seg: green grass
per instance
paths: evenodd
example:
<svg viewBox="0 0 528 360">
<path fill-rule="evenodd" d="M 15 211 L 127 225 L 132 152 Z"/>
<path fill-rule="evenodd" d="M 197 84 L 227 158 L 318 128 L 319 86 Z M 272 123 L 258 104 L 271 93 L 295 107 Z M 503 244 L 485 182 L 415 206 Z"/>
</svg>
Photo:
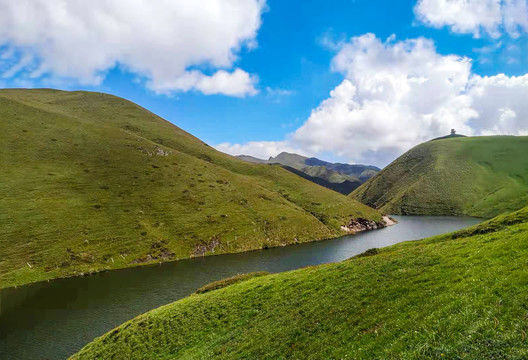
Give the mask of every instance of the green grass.
<svg viewBox="0 0 528 360">
<path fill-rule="evenodd" d="M 384 212 L 394 214 L 467 215 L 490 218 L 505 212 L 518 210 L 528 204 L 528 141 L 528 137 L 490 137 L 454 138 L 427 142 L 414 148 L 396 160 L 376 176 L 353 192 L 351 196 Z"/>
<path fill-rule="evenodd" d="M 223 279 L 207 284 L 196 290 L 196 294 L 201 294 L 216 290 L 241 282 L 254 278 L 268 275 L 271 273 L 265 272 L 252 272 L 254 273 L 241 274 L 230 277 L 229 278 Z"/>
<path fill-rule="evenodd" d="M 0 90 L 0 97 L 0 222 L 0 288 L 60 277 L 205 255 L 239 252 L 268 247 L 342 236 L 341 228 L 352 216 L 381 220 L 379 213 L 356 201 L 302 179 L 278 166 L 250 164 L 219 152 L 168 122 L 129 101 L 105 94 L 48 90 Z"/>
<path fill-rule="evenodd" d="M 459 232 L 371 251 L 344 262 L 255 278 L 221 289 L 189 297 L 139 316 L 92 342 L 75 355 L 74 359 L 355 359 L 528 359 L 528 208 L 521 211 Z"/>
</svg>

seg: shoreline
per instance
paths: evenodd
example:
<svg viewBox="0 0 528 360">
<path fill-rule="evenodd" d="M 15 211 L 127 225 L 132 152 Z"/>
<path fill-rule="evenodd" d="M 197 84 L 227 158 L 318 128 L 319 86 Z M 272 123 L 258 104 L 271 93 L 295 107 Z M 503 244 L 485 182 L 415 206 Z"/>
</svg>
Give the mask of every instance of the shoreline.
<svg viewBox="0 0 528 360">
<path fill-rule="evenodd" d="M 326 238 L 316 239 L 300 242 L 294 242 L 282 245 L 282 244 L 240 251 L 219 253 L 214 253 L 198 256 L 183 257 L 160 261 L 156 260 L 147 262 L 131 264 L 131 266 L 122 266 L 86 272 L 82 272 L 75 274 L 68 275 L 33 281 L 17 285 L 13 285 L 5 287 L 0 287 L 0 291 L 12 289 L 45 283 L 78 277 L 86 277 L 112 271 L 119 271 L 141 267 L 154 266 L 159 266 L 163 264 L 168 264 L 180 261 L 189 260 L 206 257 L 248 253 L 256 251 L 263 251 L 268 249 L 292 246 L 316 242 L 335 240 L 341 238 L 369 231 L 380 230 L 387 227 L 395 225 L 398 223 L 395 219 L 388 215 L 383 215 L 381 220 L 385 223 L 384 226 L 370 229 L 366 228 L 355 232 L 344 230 L 342 225 L 341 230 L 347 232 L 337 236 Z"/>
</svg>

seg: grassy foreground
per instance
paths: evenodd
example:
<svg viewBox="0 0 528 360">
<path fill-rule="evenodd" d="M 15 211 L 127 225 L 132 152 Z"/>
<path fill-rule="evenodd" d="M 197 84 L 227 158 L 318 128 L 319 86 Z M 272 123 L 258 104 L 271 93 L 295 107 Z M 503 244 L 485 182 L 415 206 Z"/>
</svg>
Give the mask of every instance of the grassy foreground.
<svg viewBox="0 0 528 360">
<path fill-rule="evenodd" d="M 76 354 L 73 359 L 354 359 L 528 359 L 528 208 L 511 215 L 499 217 L 487 223 L 455 233 L 369 252 L 341 263 L 312 267 L 291 272 L 255 278 L 221 289 L 189 297 L 139 316 L 99 338 Z"/>
<path fill-rule="evenodd" d="M 334 237 L 344 234 L 340 227 L 356 216 L 380 221 L 381 214 L 356 201 L 307 181 L 278 166 L 251 164 L 219 152 L 177 127 L 131 102 L 107 94 L 48 90 L 0 90 L 0 224 L 0 288 L 59 277 L 204 255 L 237 252 Z"/>
<path fill-rule="evenodd" d="M 528 201 L 528 137 L 497 136 L 493 137 L 468 137 L 440 139 L 419 145 L 400 157 L 373 178 L 354 191 L 351 196 L 386 213 L 397 214 L 442 215 L 467 215 L 490 218 L 505 212 L 517 210 L 525 206 Z"/>
</svg>

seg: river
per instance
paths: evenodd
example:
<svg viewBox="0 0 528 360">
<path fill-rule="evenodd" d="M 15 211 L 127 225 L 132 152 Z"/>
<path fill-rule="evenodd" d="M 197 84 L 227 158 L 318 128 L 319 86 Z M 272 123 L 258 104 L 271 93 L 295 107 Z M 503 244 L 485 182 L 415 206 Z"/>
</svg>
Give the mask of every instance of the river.
<svg viewBox="0 0 528 360">
<path fill-rule="evenodd" d="M 241 273 L 258 271 L 281 272 L 312 265 L 341 261 L 375 247 L 380 248 L 408 240 L 415 240 L 460 229 L 478 223 L 481 219 L 453 217 L 407 217 L 395 216 L 399 224 L 385 229 L 329 240 L 237 254 L 214 256 L 184 260 L 158 265 L 133 268 L 100 273 L 89 276 L 55 280 L 0 291 L 0 359 L 64 359 L 98 336 L 140 314 L 189 295 L 204 284 Z"/>
</svg>

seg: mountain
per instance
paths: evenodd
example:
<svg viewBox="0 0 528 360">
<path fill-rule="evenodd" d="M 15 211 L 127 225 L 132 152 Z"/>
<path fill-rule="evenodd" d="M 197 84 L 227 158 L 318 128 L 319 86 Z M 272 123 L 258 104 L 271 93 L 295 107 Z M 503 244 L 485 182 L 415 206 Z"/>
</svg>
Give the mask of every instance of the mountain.
<svg viewBox="0 0 528 360">
<path fill-rule="evenodd" d="M 262 159 L 258 159 L 258 158 L 246 155 L 239 155 L 235 157 L 248 162 L 260 164 L 264 164 L 268 162 L 267 161 Z"/>
<path fill-rule="evenodd" d="M 413 359 L 528 359 L 526 313 L 528 274 L 528 207 L 521 211 L 462 231 L 419 241 L 408 242 L 382 249 L 372 249 L 347 261 L 270 275 L 253 274 L 214 283 L 201 289 L 194 295 L 139 316 L 99 338 L 74 355 L 71 359 L 140 359 L 146 357 L 161 359 L 189 358 L 194 359 Z"/>
<path fill-rule="evenodd" d="M 275 157 L 271 157 L 267 160 L 260 159 L 246 155 L 239 155 L 238 158 L 253 163 L 282 164 L 288 170 L 293 172 L 309 180 L 343 194 L 348 195 L 363 183 L 378 173 L 380 169 L 374 166 L 356 165 L 326 162 L 315 158 L 310 158 L 295 154 L 284 152 Z"/>
<path fill-rule="evenodd" d="M 297 176 L 277 165 L 251 164 L 219 152 L 177 127 L 135 104 L 114 96 L 99 93 L 20 89 L 0 91 L 0 187 L 0 288 L 47 279 L 212 254 L 230 253 L 336 237 L 344 234 L 340 227 L 349 223 L 351 218 L 365 218 L 381 222 L 381 214 L 357 201 L 319 186 Z"/>
<path fill-rule="evenodd" d="M 528 137 L 496 136 L 492 137 L 456 137 L 431 141 L 417 146 L 400 157 L 378 174 L 353 192 L 351 196 L 386 213 L 416 215 L 467 215 L 490 218 L 496 215 L 521 208 L 528 203 Z"/>
<path fill-rule="evenodd" d="M 312 176 L 300 170 L 288 166 L 282 165 L 285 169 L 295 174 L 317 184 L 343 194 L 349 194 L 355 189 L 359 187 L 362 183 L 358 180 L 345 180 L 341 182 L 331 182 L 322 177 Z"/>
</svg>

